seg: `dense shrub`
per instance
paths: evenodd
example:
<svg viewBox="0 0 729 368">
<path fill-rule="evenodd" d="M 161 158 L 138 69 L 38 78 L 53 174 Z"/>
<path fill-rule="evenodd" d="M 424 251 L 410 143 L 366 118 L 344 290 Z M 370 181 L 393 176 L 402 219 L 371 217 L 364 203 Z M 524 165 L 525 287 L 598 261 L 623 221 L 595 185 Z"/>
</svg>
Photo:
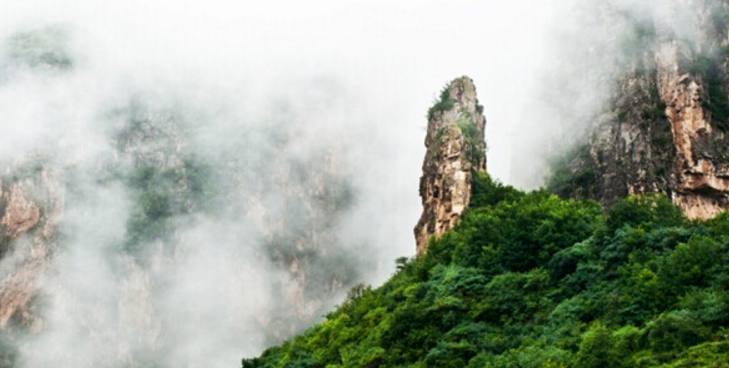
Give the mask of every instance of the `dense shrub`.
<svg viewBox="0 0 729 368">
<path fill-rule="evenodd" d="M 438 99 L 434 103 L 432 107 L 428 111 L 428 120 L 432 120 L 438 113 L 449 110 L 454 107 L 455 101 L 450 96 L 449 86 L 447 85 L 442 89 Z"/>
<path fill-rule="evenodd" d="M 605 211 L 595 202 L 564 200 L 542 191 L 524 193 L 495 182 L 486 176 L 478 176 L 473 184 L 473 204 L 457 228 L 431 243 L 427 254 L 414 260 L 397 259 L 398 271 L 387 283 L 376 289 L 360 287 L 352 291 L 348 299 L 317 326 L 278 347 L 269 348 L 261 357 L 242 361 L 245 368 L 282 367 L 634 367 L 725 367 L 729 351 L 729 217 L 725 215 L 705 223 L 688 221 L 670 201 L 660 196 L 629 197 Z"/>
</svg>

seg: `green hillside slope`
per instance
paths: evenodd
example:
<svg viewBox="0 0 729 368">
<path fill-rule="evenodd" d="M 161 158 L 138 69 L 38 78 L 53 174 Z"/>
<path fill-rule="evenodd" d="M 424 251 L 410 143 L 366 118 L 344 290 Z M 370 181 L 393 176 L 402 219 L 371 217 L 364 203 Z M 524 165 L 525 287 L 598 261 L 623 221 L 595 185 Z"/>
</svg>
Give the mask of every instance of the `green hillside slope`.
<svg viewBox="0 0 729 368">
<path fill-rule="evenodd" d="M 629 197 L 605 211 L 595 202 L 560 199 L 543 191 L 524 193 L 491 181 L 484 175 L 475 182 L 473 205 L 458 227 L 430 245 L 427 255 L 414 260 L 398 259 L 398 272 L 381 288 L 353 288 L 347 301 L 326 317 L 325 321 L 282 345 L 265 351 L 261 357 L 243 360 L 243 368 L 296 367 L 723 367 L 729 367 L 729 215 L 707 222 L 690 222 L 664 197 Z"/>
</svg>

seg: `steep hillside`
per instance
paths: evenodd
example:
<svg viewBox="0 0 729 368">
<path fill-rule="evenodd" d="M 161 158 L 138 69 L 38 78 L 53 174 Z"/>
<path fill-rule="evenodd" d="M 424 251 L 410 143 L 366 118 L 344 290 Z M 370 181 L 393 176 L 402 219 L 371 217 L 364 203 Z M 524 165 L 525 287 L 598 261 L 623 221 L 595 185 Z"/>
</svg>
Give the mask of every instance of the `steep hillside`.
<svg viewBox="0 0 729 368">
<path fill-rule="evenodd" d="M 243 368 L 296 367 L 630 367 L 727 367 L 729 358 L 729 214 L 707 222 L 689 221 L 668 199 L 660 195 L 631 197 L 619 201 L 606 212 L 595 202 L 562 199 L 542 191 L 526 193 L 495 183 L 485 175 L 478 175 L 474 183 L 472 204 L 459 226 L 430 244 L 427 254 L 412 260 L 398 259 L 398 272 L 380 288 L 359 287 L 352 289 L 348 299 L 322 323 L 282 345 L 265 351 L 261 357 L 243 360 Z"/>
<path fill-rule="evenodd" d="M 593 200 L 563 199 L 547 191 L 523 192 L 493 181 L 485 172 L 482 112 L 478 109 L 478 119 L 464 119 L 463 129 L 457 123 L 446 124 L 445 134 L 437 134 L 443 122 L 456 121 L 458 106 L 464 105 L 459 91 L 464 85 L 475 92 L 469 78 L 460 78 L 450 83 L 429 113 L 427 151 L 421 183 L 424 211 L 416 231 L 419 257 L 397 259 L 398 272 L 377 290 L 366 286 L 353 287 L 346 301 L 318 325 L 282 345 L 265 351 L 261 357 L 242 360 L 242 368 L 309 367 L 672 367 L 700 366 L 725 367 L 729 357 L 729 213 L 707 221 L 690 220 L 684 213 L 688 208 L 676 205 L 657 188 L 646 188 L 645 192 L 660 192 L 635 196 L 615 192 L 608 208 Z M 654 157 L 654 167 L 672 166 L 671 156 Z M 609 180 L 609 173 L 594 173 L 603 180 Z M 630 177 L 633 166 L 627 166 L 624 175 Z M 464 135 L 469 128 L 479 134 Z M 463 152 L 478 152 L 470 157 Z"/>
</svg>

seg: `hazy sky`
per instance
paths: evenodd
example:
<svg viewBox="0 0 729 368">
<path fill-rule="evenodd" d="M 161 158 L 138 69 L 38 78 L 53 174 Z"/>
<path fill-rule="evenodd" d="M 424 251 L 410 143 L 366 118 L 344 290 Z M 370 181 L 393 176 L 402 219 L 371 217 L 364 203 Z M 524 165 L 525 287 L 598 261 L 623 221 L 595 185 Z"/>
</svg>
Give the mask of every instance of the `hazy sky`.
<svg viewBox="0 0 729 368">
<path fill-rule="evenodd" d="M 129 73 L 130 77 L 143 79 L 158 78 L 175 81 L 208 80 L 215 84 L 255 85 L 259 88 L 285 89 L 292 79 L 317 75 L 335 78 L 359 94 L 361 107 L 379 109 L 402 136 L 400 154 L 408 160 L 411 168 L 406 173 L 416 188 L 419 165 L 423 152 L 425 112 L 443 85 L 453 78 L 465 74 L 474 78 L 488 119 L 489 171 L 498 178 L 510 183 L 510 151 L 518 143 L 511 134 L 529 105 L 537 71 L 545 56 L 544 46 L 549 24 L 563 6 L 554 1 L 520 0 L 505 2 L 469 0 L 443 1 L 316 0 L 312 1 L 211 1 L 179 0 L 71 1 L 5 0 L 0 7 L 0 36 L 42 23 L 71 24 L 80 35 L 76 40 L 91 66 Z"/>
</svg>

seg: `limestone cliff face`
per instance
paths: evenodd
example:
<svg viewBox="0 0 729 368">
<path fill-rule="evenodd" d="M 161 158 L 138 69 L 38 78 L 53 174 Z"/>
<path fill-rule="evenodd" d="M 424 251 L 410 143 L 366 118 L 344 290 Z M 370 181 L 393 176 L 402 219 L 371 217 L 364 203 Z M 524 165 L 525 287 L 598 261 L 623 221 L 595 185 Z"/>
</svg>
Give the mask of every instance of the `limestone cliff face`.
<svg viewBox="0 0 729 368">
<path fill-rule="evenodd" d="M 429 110 L 427 133 L 425 141 L 426 153 L 423 165 L 423 174 L 420 181 L 420 194 L 423 205 L 422 215 L 414 230 L 418 254 L 423 254 L 427 249 L 428 241 L 431 236 L 439 236 L 456 225 L 469 204 L 471 195 L 472 176 L 474 172 L 486 170 L 485 142 L 484 138 L 486 121 L 483 115 L 483 110 L 478 101 L 474 84 L 470 78 L 462 77 L 451 82 L 442 92 L 439 101 Z"/>
<path fill-rule="evenodd" d="M 682 208 L 689 217 L 706 219 L 713 217 L 729 207 L 729 139 L 723 118 L 718 116 L 722 111 L 713 111 L 712 99 L 716 103 L 720 100 L 726 103 L 727 95 L 727 78 L 726 67 L 722 70 L 690 71 L 680 64 L 681 54 L 676 44 L 666 44 L 661 47 L 656 58 L 657 68 L 657 83 L 661 99 L 666 105 L 666 115 L 670 124 L 676 154 L 674 161 L 673 173 L 676 185 L 671 188 L 674 202 Z M 713 78 L 720 78 L 721 86 L 711 86 Z M 728 57 L 724 56 L 718 62 L 727 66 Z M 709 94 L 721 94 L 716 97 Z"/>
<path fill-rule="evenodd" d="M 13 264 L 8 270 L 2 270 L 2 277 L 0 283 L 0 331 L 15 325 L 33 329 L 40 329 L 40 319 L 33 311 L 34 305 L 33 300 L 39 296 L 39 282 L 48 265 L 49 258 L 53 251 L 57 224 L 63 204 L 63 198 L 59 191 L 55 175 L 49 170 L 41 168 L 29 174 L 3 179 L 0 183 L 0 259 L 4 256 L 11 257 Z"/>
<path fill-rule="evenodd" d="M 665 193 L 691 218 L 705 219 L 713 217 L 729 207 L 729 60 L 727 32 L 727 23 L 718 22 L 716 17 L 710 17 L 710 11 L 697 11 L 697 17 L 705 17 L 707 22 L 696 21 L 705 26 L 696 31 L 702 36 L 693 43 L 678 40 L 675 36 L 654 26 L 655 38 L 632 67 L 618 82 L 608 108 L 602 115 L 587 144 L 577 149 L 553 175 L 549 187 L 560 195 L 593 198 L 608 204 L 625 195 L 658 192 Z"/>
<path fill-rule="evenodd" d="M 50 257 L 54 251 L 64 198 L 59 173 L 42 164 L 40 157 L 29 157 L 28 162 L 18 163 L 0 162 L 0 336 L 9 329 L 16 328 L 37 331 L 42 327 L 42 322 L 35 302 L 40 298 L 40 283 L 50 263 Z M 68 36 L 62 27 L 47 28 L 17 33 L 9 37 L 1 47 L 6 53 L 3 68 L 22 69 L 42 74 L 51 74 L 69 71 L 74 66 L 67 49 Z M 0 352 L 0 366 L 4 363 Z M 13 123 L 8 119 L 7 124 Z"/>
</svg>

